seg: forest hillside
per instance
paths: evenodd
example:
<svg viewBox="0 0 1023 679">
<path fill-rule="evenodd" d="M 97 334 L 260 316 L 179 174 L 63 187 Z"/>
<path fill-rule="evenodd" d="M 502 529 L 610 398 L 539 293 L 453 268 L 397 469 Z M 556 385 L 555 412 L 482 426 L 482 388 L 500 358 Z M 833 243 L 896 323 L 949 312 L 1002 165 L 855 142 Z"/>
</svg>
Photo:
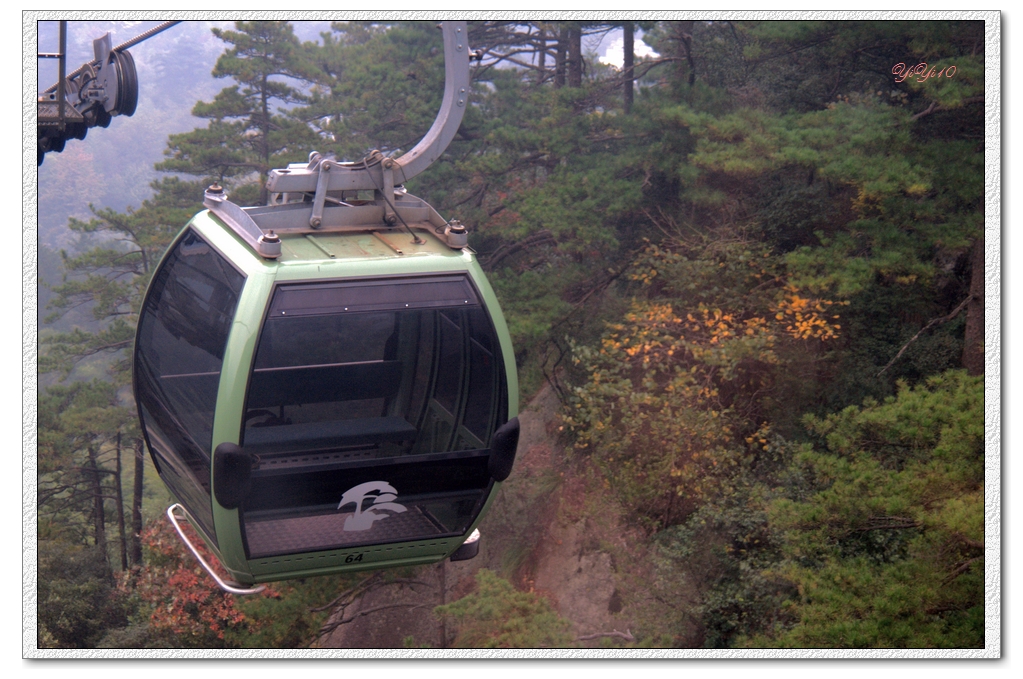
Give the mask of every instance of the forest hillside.
<svg viewBox="0 0 1023 679">
<path fill-rule="evenodd" d="M 186 97 L 192 112 L 159 136 L 163 157 L 152 170 L 125 163 L 111 179 L 76 174 L 75 142 L 46 158 L 40 174 L 37 631 L 39 648 L 284 648 L 395 644 L 373 606 L 412 601 L 419 623 L 399 643 L 432 647 L 985 648 L 984 409 L 985 25 L 983 21 L 823 21 L 468 22 L 469 44 L 482 55 L 472 66 L 471 104 L 447 153 L 406 187 L 447 218 L 461 221 L 508 319 L 530 435 L 484 529 L 483 555 L 472 562 L 404 571 L 279 583 L 254 598 L 224 596 L 196 567 L 161 514 L 170 502 L 145 449 L 131 392 L 131 347 L 143 295 L 162 253 L 201 204 L 204 188 L 217 181 L 243 206 L 264 201 L 266 173 L 319 152 L 354 162 L 373 149 L 398 157 L 425 135 L 440 105 L 444 75 L 440 33 L 432 22 L 333 22 L 314 37 L 287 22 L 247 21 L 204 27 L 200 52 L 218 55 L 201 79 L 140 100 L 139 116 L 173 116 L 158 97 Z M 603 37 L 623 44 L 621 65 L 593 51 Z M 193 64 L 175 52 L 177 79 Z M 44 217 L 61 223 L 44 235 Z M 111 145 L 111 158 L 132 151 Z"/>
</svg>

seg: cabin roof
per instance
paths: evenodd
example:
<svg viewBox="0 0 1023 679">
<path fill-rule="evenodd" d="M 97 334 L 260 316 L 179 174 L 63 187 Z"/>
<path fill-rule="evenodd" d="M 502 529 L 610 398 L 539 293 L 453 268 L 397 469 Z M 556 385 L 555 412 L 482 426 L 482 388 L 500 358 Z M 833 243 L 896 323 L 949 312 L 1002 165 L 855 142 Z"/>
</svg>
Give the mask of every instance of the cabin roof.
<svg viewBox="0 0 1023 679">
<path fill-rule="evenodd" d="M 415 228 L 415 234 L 425 243 L 417 244 L 408 230 L 401 226 L 385 230 L 280 234 L 282 254 L 278 261 L 285 265 L 304 262 L 319 262 L 325 260 L 358 260 L 403 257 L 460 257 L 461 251 L 452 249 L 431 233 L 429 228 Z"/>
<path fill-rule="evenodd" d="M 195 216 L 190 224 L 246 274 L 271 274 L 278 280 L 292 280 L 380 275 L 397 275 L 477 269 L 474 252 L 469 248 L 453 249 L 433 233 L 433 227 L 426 222 L 409 224 L 424 243 L 416 244 L 408 230 L 403 226 L 362 230 L 280 233 L 281 256 L 274 260 L 262 258 L 236 234 L 209 211 L 203 211 Z"/>
</svg>

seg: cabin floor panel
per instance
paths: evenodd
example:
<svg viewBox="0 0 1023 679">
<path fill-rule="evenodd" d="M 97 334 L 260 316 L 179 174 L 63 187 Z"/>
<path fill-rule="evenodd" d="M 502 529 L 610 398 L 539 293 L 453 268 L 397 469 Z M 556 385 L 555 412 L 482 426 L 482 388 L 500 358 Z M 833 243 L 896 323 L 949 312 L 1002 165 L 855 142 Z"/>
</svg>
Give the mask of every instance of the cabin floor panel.
<svg viewBox="0 0 1023 679">
<path fill-rule="evenodd" d="M 410 507 L 408 511 L 401 513 L 392 513 L 384 518 L 374 521 L 370 527 L 364 530 L 345 530 L 345 522 L 355 515 L 351 512 L 335 512 L 310 516 L 246 520 L 245 529 L 250 558 L 255 558 L 364 545 L 428 539 L 443 534 L 436 522 L 432 520 L 418 507 Z"/>
</svg>

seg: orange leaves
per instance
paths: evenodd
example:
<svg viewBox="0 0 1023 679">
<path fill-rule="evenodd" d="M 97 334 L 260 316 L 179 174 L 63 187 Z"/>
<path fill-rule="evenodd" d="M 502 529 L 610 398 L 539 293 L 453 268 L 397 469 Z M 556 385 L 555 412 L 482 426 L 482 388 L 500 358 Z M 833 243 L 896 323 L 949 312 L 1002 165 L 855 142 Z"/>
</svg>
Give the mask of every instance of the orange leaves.
<svg viewBox="0 0 1023 679">
<path fill-rule="evenodd" d="M 832 313 L 830 321 L 825 315 L 829 308 L 839 303 L 828 300 L 804 298 L 794 286 L 786 286 L 784 294 L 775 307 L 775 319 L 784 325 L 784 332 L 797 339 L 818 339 L 822 341 L 836 338 L 841 325 L 831 322 L 840 316 Z"/>
<path fill-rule="evenodd" d="M 652 522 L 667 526 L 675 512 L 684 513 L 733 487 L 735 470 L 771 450 L 769 425 L 758 421 L 759 400 L 772 393 L 774 377 L 796 341 L 827 340 L 836 337 L 840 327 L 834 313 L 837 302 L 808 296 L 787 282 L 784 261 L 746 246 L 726 243 L 700 253 L 679 254 L 650 246 L 636 263 L 630 278 L 646 288 L 647 299 L 635 299 L 617 323 L 610 323 L 596 348 L 573 346 L 574 361 L 589 377 L 572 391 L 572 406 L 564 417 L 564 427 L 574 435 L 576 448 L 590 454 L 622 501 Z"/>
<path fill-rule="evenodd" d="M 647 269 L 632 273 L 629 277 L 632 280 L 641 282 L 645 286 L 650 285 L 658 274 L 657 270 L 654 268 Z"/>
<path fill-rule="evenodd" d="M 225 640 L 225 631 L 244 628 L 252 624 L 245 614 L 236 608 L 234 597 L 223 593 L 187 551 L 167 521 L 155 521 L 144 530 L 141 537 L 149 556 L 145 566 L 136 576 L 132 592 L 151 607 L 150 624 L 154 631 L 171 634 L 187 645 L 204 645 Z M 184 529 L 207 561 L 217 567 L 217 561 L 190 525 L 185 524 Z M 273 589 L 268 587 L 262 596 L 279 597 Z M 132 587 L 126 580 L 121 587 L 127 592 Z"/>
<path fill-rule="evenodd" d="M 745 438 L 745 442 L 754 450 L 769 450 L 768 436 L 770 435 L 771 427 L 767 422 L 763 422 L 757 430 Z"/>
</svg>

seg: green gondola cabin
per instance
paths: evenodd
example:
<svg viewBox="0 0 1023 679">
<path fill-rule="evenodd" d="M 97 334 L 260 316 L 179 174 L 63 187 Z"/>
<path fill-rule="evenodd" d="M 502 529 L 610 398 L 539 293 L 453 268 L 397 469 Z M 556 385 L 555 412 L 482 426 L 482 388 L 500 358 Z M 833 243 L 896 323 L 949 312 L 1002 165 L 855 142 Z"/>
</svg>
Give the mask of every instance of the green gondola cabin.
<svg viewBox="0 0 1023 679">
<path fill-rule="evenodd" d="M 221 585 L 231 592 L 265 581 L 472 557 L 479 547 L 477 525 L 512 466 L 518 437 L 516 372 L 509 334 L 497 301 L 458 222 L 447 222 L 423 201 L 404 192 L 402 182 L 432 162 L 456 131 L 463 106 L 468 60 L 463 50 L 464 23 L 445 26 L 448 73 L 443 113 L 420 145 L 398 160 L 375 152 L 359 163 L 342 163 L 313 154 L 309 163 L 272 171 L 267 184 L 272 199 L 267 207 L 239 208 L 215 185 L 206 194 L 205 206 L 178 235 L 156 270 L 141 310 L 134 353 L 134 391 L 145 438 L 158 472 L 179 503 L 168 512 L 173 522 L 187 517 L 228 572 Z"/>
</svg>

